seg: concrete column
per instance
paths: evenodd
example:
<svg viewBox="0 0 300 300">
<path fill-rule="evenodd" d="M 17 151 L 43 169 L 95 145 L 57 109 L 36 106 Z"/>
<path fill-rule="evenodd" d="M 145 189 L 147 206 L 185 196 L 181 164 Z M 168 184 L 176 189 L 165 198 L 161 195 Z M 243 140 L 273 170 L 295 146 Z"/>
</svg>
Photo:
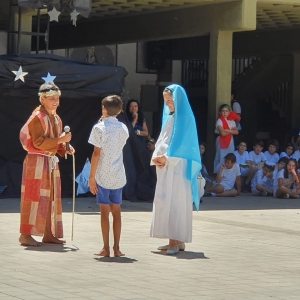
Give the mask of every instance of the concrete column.
<svg viewBox="0 0 300 300">
<path fill-rule="evenodd" d="M 32 33 L 32 15 L 35 14 L 35 11 L 31 9 L 26 9 L 21 7 L 20 9 L 13 9 L 11 13 L 12 15 L 12 22 L 11 26 L 13 31 L 19 32 L 19 37 L 18 33 L 14 34 L 11 34 L 10 39 L 11 39 L 8 52 L 11 54 L 18 54 L 16 53 L 25 54 L 30 54 L 31 50 L 31 35 L 24 35 L 20 34 L 21 32 L 25 32 Z M 19 48 L 18 46 L 19 43 Z"/>
<path fill-rule="evenodd" d="M 20 28 L 22 32 L 32 32 L 32 20 L 33 10 L 27 10 L 22 8 L 21 11 L 21 28 Z M 19 49 L 20 53 L 25 54 L 30 54 L 31 52 L 31 35 L 20 35 L 19 43 Z"/>
<path fill-rule="evenodd" d="M 208 96 L 208 107 L 207 138 L 208 151 L 206 151 L 209 172 L 211 172 L 213 168 L 213 164 L 215 149 L 215 137 L 214 133 L 216 120 L 218 115 L 218 109 L 221 104 L 230 104 L 231 83 L 232 61 L 232 31 L 223 31 L 217 30 L 211 32 L 210 37 L 209 67 Z"/>
<path fill-rule="evenodd" d="M 292 84 L 291 108 L 291 127 L 300 129 L 300 121 L 299 117 L 300 105 L 300 84 L 299 86 L 300 78 L 300 52 L 298 52 L 293 54 L 293 71 L 291 84 Z"/>
</svg>

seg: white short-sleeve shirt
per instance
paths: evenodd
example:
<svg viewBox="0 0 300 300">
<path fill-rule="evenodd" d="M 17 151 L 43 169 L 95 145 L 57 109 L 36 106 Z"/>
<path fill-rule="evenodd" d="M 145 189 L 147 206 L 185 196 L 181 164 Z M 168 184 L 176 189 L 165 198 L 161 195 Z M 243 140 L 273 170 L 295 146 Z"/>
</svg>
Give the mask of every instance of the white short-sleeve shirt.
<svg viewBox="0 0 300 300">
<path fill-rule="evenodd" d="M 239 166 L 236 162 L 231 169 L 224 168 L 222 171 L 221 176 L 221 180 L 220 184 L 224 187 L 225 190 L 233 188 L 236 180 L 236 177 L 241 175 Z"/>
<path fill-rule="evenodd" d="M 300 152 L 298 149 L 297 152 L 296 150 L 292 156 L 292 158 L 296 159 L 297 163 L 300 157 Z"/>
<path fill-rule="evenodd" d="M 236 124 L 234 120 L 227 120 L 225 117 L 225 119 L 227 122 L 229 129 L 232 129 L 236 127 Z M 218 128 L 216 127 L 221 126 L 223 127 L 223 124 L 222 120 L 218 119 L 216 122 L 216 126 L 215 133 L 218 134 L 219 134 Z"/>
<path fill-rule="evenodd" d="M 97 167 L 95 177 L 97 184 L 106 189 L 117 189 L 123 187 L 126 183 L 126 177 L 123 162 L 123 148 L 129 135 L 127 126 L 120 122 L 114 117 L 109 117 L 102 119 L 104 120 L 94 126 L 90 135 L 88 142 L 96 147 L 101 148 L 99 161 Z"/>
<path fill-rule="evenodd" d="M 278 162 L 279 158 L 279 154 L 275 152 L 273 155 L 268 152 L 270 151 L 265 151 L 264 153 L 266 160 L 266 164 L 273 166 Z"/>
<path fill-rule="evenodd" d="M 273 193 L 275 193 L 275 195 L 278 188 L 278 180 L 279 178 L 283 179 L 283 183 L 287 183 L 291 181 L 293 175 L 292 174 L 288 174 L 288 178 L 286 178 L 284 177 L 284 173 L 285 169 L 282 169 L 278 171 L 277 174 L 276 178 L 274 178 Z M 286 188 L 290 188 L 289 186 Z"/>
<path fill-rule="evenodd" d="M 272 189 L 273 187 L 273 178 L 267 178 L 267 177 L 263 175 L 263 169 L 259 169 L 261 170 L 258 170 L 253 178 L 252 177 L 251 184 L 251 190 L 256 189 L 256 185 L 259 184 L 264 186 L 269 189 Z"/>
<path fill-rule="evenodd" d="M 261 152 L 257 155 L 254 151 L 251 151 L 249 154 L 249 156 L 250 160 L 254 162 L 256 164 L 260 162 L 265 162 L 266 160 L 266 158 L 263 152 Z"/>
<path fill-rule="evenodd" d="M 293 158 L 294 158 L 294 154 L 289 155 L 285 152 L 281 152 L 280 154 L 280 158 L 285 157 L 290 158 L 288 159 Z"/>
<path fill-rule="evenodd" d="M 242 155 L 241 156 L 238 150 L 235 150 L 234 153 L 236 157 L 236 162 L 237 164 L 246 163 L 247 160 L 250 160 L 248 151 L 244 151 Z"/>
</svg>

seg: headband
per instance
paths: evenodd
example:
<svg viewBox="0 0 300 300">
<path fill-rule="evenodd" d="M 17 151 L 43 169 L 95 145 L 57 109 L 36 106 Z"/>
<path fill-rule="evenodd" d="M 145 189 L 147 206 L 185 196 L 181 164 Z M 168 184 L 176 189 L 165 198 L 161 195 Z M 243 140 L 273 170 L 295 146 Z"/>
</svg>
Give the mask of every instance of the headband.
<svg viewBox="0 0 300 300">
<path fill-rule="evenodd" d="M 53 88 L 49 89 L 46 89 L 42 90 L 37 94 L 40 96 L 49 97 L 54 96 L 58 95 L 56 96 L 61 96 L 61 91 L 57 88 Z"/>
<path fill-rule="evenodd" d="M 226 108 L 230 111 L 231 111 L 231 107 L 229 105 L 225 104 L 226 105 L 221 105 L 223 106 L 222 109 L 225 108 Z M 221 113 L 221 110 L 219 110 L 219 113 Z"/>
</svg>

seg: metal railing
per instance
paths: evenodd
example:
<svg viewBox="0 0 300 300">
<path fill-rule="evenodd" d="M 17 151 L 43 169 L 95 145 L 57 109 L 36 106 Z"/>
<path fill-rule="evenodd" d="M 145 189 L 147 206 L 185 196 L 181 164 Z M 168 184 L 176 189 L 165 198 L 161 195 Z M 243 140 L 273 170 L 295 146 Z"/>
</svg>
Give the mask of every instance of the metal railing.
<svg viewBox="0 0 300 300">
<path fill-rule="evenodd" d="M 287 80 L 280 84 L 274 92 L 272 92 L 268 98 L 269 103 L 271 104 L 273 103 L 277 105 L 279 109 L 280 109 L 287 114 L 289 109 L 290 89 L 289 79 L 287 79 Z"/>
<path fill-rule="evenodd" d="M 185 60 L 183 61 L 182 62 L 182 83 L 184 87 L 207 87 L 208 85 L 208 60 Z"/>
<path fill-rule="evenodd" d="M 243 57 L 241 58 L 233 58 L 232 63 L 232 81 L 238 80 L 236 79 L 245 73 L 247 69 L 252 68 L 256 61 L 257 62 L 260 58 L 258 57 Z"/>
<path fill-rule="evenodd" d="M 200 60 L 186 60 L 182 61 L 182 82 L 184 87 L 208 87 L 208 67 L 209 61 L 204 59 Z M 235 81 L 238 77 L 243 75 L 249 68 L 252 68 L 256 61 L 261 59 L 258 57 L 245 57 L 241 58 L 232 58 L 232 81 Z"/>
</svg>

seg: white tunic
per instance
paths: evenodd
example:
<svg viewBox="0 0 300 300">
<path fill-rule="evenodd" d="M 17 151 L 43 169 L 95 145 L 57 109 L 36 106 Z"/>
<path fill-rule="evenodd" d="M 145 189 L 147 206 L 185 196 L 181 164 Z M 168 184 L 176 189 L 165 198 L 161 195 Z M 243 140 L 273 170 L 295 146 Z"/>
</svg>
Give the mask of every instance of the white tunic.
<svg viewBox="0 0 300 300">
<path fill-rule="evenodd" d="M 191 186 L 190 182 L 186 178 L 186 171 L 187 161 L 184 159 L 173 157 L 167 157 L 166 152 L 171 137 L 174 120 L 174 116 L 170 116 L 163 128 L 156 143 L 154 152 L 152 158 L 162 155 L 166 155 L 167 161 L 164 167 L 160 169 L 156 168 L 157 172 L 157 182 L 153 206 L 152 222 L 151 227 L 150 236 L 158 238 L 164 238 L 177 240 L 183 242 L 192 242 L 192 214 L 193 208 L 192 203 Z"/>
</svg>

